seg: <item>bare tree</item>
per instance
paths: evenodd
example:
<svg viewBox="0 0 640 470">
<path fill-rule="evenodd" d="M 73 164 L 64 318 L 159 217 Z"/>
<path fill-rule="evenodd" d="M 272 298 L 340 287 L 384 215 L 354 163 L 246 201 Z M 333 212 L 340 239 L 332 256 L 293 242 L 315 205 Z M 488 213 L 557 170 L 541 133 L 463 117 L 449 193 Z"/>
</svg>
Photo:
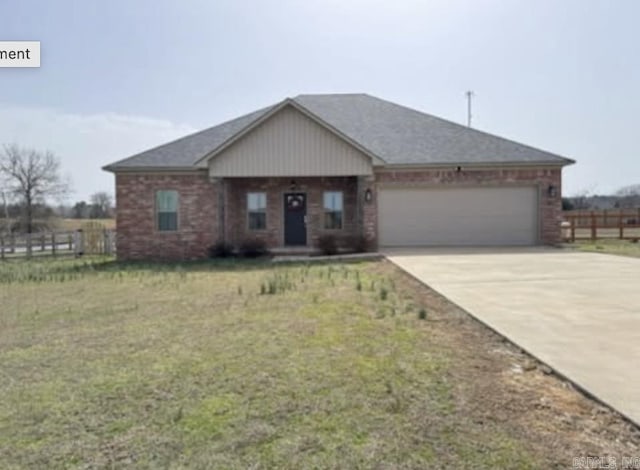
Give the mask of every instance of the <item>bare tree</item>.
<svg viewBox="0 0 640 470">
<path fill-rule="evenodd" d="M 0 234 L 4 232 L 8 232 L 10 229 L 10 222 L 8 204 L 7 196 L 4 190 L 0 190 L 0 194 L 2 201 L 3 210 L 2 214 L 4 218 L 3 222 L 0 226 Z"/>
<path fill-rule="evenodd" d="M 3 151 L 0 155 L 0 179 L 5 192 L 22 206 L 27 233 L 33 232 L 33 223 L 34 205 L 44 203 L 47 198 L 56 198 L 64 196 L 69 190 L 69 185 L 62 177 L 60 173 L 60 161 L 54 154 L 48 151 L 42 152 L 32 149 L 22 148 L 17 145 L 4 145 Z"/>
<path fill-rule="evenodd" d="M 112 197 L 109 193 L 102 191 L 94 193 L 90 197 L 92 208 L 92 218 L 108 218 L 111 211 L 113 201 Z"/>
<path fill-rule="evenodd" d="M 572 202 L 573 209 L 580 210 L 591 209 L 591 204 L 590 200 L 592 196 L 592 191 L 585 189 L 583 189 L 572 196 L 568 198 Z"/>
<path fill-rule="evenodd" d="M 640 207 L 640 184 L 634 184 L 619 189 L 615 194 L 618 198 L 617 205 L 618 207 L 627 209 L 630 208 Z"/>
<path fill-rule="evenodd" d="M 635 184 L 627 186 L 626 186 L 619 189 L 615 194 L 617 196 L 623 197 L 640 195 L 640 184 Z"/>
</svg>

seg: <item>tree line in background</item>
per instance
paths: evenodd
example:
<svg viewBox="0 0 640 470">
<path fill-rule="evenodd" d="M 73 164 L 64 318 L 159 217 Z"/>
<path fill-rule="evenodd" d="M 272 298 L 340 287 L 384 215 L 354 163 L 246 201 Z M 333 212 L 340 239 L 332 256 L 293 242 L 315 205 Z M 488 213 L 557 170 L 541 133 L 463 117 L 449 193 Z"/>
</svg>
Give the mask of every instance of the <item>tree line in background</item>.
<svg viewBox="0 0 640 470">
<path fill-rule="evenodd" d="M 622 209 L 631 209 L 640 207 L 640 184 L 636 184 L 622 187 L 612 195 L 600 195 L 592 194 L 588 191 L 583 191 L 571 197 L 563 197 L 562 202 L 562 206 L 563 210 L 599 210 Z"/>
<path fill-rule="evenodd" d="M 0 232 L 18 232 L 31 233 L 55 228 L 56 218 L 104 219 L 113 217 L 113 198 L 108 192 L 100 191 L 91 195 L 89 202 L 80 201 L 69 207 L 63 204 L 53 207 L 48 202 L 53 200 L 62 201 L 70 194 L 70 182 L 62 176 L 60 169 L 60 160 L 51 152 L 25 148 L 14 145 L 4 145 L 0 153 L 0 207 L 2 211 L 0 215 Z"/>
</svg>

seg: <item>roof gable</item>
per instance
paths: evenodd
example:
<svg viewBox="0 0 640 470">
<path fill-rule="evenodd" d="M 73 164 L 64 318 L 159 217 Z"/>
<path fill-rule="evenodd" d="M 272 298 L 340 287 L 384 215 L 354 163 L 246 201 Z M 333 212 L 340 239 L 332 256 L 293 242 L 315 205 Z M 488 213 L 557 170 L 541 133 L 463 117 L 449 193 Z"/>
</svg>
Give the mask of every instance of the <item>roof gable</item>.
<svg viewBox="0 0 640 470">
<path fill-rule="evenodd" d="M 367 175 L 372 173 L 372 162 L 371 158 L 310 116 L 293 103 L 286 102 L 248 128 L 237 138 L 224 145 L 205 159 L 209 161 L 209 172 L 212 177 L 233 177 L 248 176 L 253 177 L 276 176 L 316 176 Z"/>
</svg>

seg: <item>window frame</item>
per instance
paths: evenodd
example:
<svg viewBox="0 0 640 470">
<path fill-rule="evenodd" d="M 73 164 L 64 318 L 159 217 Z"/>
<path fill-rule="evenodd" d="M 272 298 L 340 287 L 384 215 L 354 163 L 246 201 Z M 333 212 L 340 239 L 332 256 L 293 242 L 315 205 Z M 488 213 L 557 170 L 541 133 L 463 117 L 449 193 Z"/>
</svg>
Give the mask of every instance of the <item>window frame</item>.
<svg viewBox="0 0 640 470">
<path fill-rule="evenodd" d="M 178 190 L 172 189 L 157 189 L 154 194 L 155 199 L 154 203 L 155 209 L 155 231 L 158 233 L 175 233 L 179 231 L 180 227 L 180 195 Z M 161 213 L 159 205 L 159 194 L 163 192 L 168 192 L 175 193 L 176 197 L 175 220 L 175 229 L 162 229 L 160 226 L 160 213 Z M 172 212 L 162 211 L 162 213 L 174 213 L 172 210 Z"/>
<path fill-rule="evenodd" d="M 344 230 L 344 192 L 340 190 L 332 190 L 330 191 L 324 191 L 323 194 L 322 209 L 323 207 L 323 230 L 327 230 L 334 231 Z M 326 203 L 326 196 L 333 193 L 340 194 L 340 210 L 328 209 Z M 339 227 L 327 227 L 327 214 L 340 212 L 340 222 Z"/>
<path fill-rule="evenodd" d="M 252 232 L 256 232 L 263 231 L 267 230 L 267 222 L 268 224 L 267 215 L 268 199 L 266 191 L 248 191 L 246 198 L 246 226 L 248 231 Z M 264 199 L 264 205 L 263 209 L 251 210 L 250 203 L 251 195 L 262 195 Z M 251 227 L 251 214 L 264 214 L 264 227 L 259 228 L 255 228 Z"/>
</svg>

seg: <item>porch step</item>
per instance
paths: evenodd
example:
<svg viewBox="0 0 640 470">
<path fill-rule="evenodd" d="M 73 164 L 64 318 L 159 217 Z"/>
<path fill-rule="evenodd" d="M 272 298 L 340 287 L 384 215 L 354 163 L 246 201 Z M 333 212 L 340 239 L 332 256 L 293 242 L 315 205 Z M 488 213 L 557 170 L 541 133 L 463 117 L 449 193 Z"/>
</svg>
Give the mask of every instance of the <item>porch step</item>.
<svg viewBox="0 0 640 470">
<path fill-rule="evenodd" d="M 309 256 L 313 254 L 318 252 L 316 248 L 304 246 L 298 247 L 290 247 L 284 246 L 286 247 L 282 247 L 270 248 L 270 252 L 274 255 L 279 256 L 292 255 L 296 255 L 300 256 L 307 255 Z"/>
</svg>

